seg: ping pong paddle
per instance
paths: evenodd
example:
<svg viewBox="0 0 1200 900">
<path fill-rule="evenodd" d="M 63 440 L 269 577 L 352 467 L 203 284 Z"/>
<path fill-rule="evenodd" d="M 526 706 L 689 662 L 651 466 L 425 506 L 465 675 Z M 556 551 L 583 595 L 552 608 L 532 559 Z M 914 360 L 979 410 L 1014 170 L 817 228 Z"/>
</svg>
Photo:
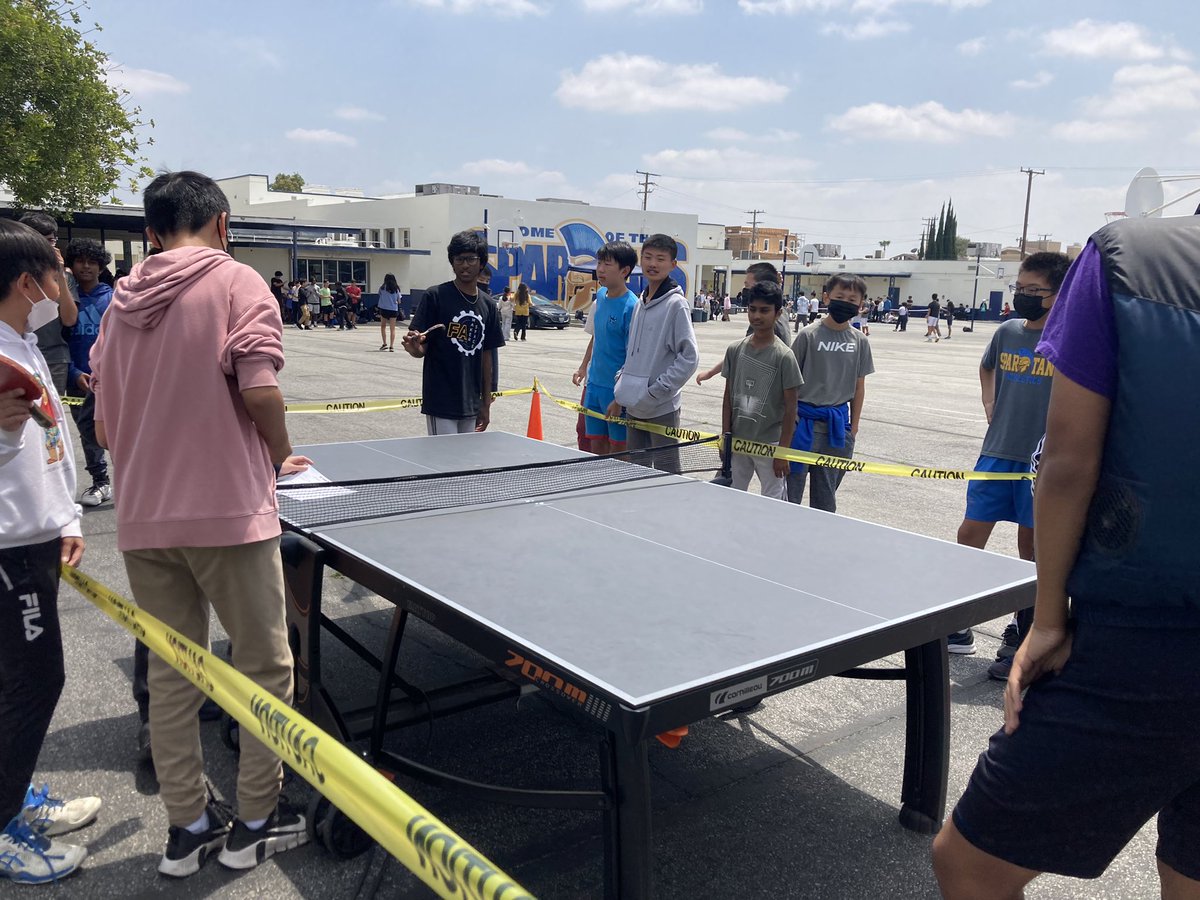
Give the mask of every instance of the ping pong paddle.
<svg viewBox="0 0 1200 900">
<path fill-rule="evenodd" d="M 25 400 L 29 400 L 31 416 L 38 425 L 46 429 L 54 427 L 55 423 L 39 406 L 43 393 L 43 388 L 34 376 L 25 369 L 7 358 L 0 356 L 0 393 L 18 389 L 23 391 Z"/>
<path fill-rule="evenodd" d="M 717 475 L 710 480 L 712 484 L 728 487 L 732 487 L 731 462 L 731 455 L 732 437 L 731 433 L 726 433 L 722 436 L 721 453 L 721 467 Z"/>
</svg>

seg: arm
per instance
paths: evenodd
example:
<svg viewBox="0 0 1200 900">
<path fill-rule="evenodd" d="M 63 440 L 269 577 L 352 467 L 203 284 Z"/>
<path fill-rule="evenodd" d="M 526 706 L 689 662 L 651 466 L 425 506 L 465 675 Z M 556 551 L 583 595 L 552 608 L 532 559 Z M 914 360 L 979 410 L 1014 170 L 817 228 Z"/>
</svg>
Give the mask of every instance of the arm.
<svg viewBox="0 0 1200 900">
<path fill-rule="evenodd" d="M 76 324 L 78 317 L 78 308 L 72 287 L 73 278 L 68 279 L 63 264 L 63 259 L 60 251 L 55 247 L 55 254 L 59 264 L 59 269 L 57 275 L 57 280 L 59 288 L 59 296 L 58 300 L 60 320 L 64 326 L 70 327 Z"/>
<path fill-rule="evenodd" d="M 272 465 L 280 466 L 291 454 L 291 446 L 285 422 L 285 406 L 281 391 L 277 386 L 247 388 L 240 392 L 248 414 L 266 443 Z"/>
<path fill-rule="evenodd" d="M 851 401 L 851 425 L 850 434 L 852 438 L 856 438 L 859 427 L 861 414 L 865 397 L 865 377 L 859 377 L 856 382 L 856 387 L 854 395 Z"/>
<path fill-rule="evenodd" d="M 680 304 L 675 307 L 672 331 L 672 349 L 675 355 L 666 371 L 647 388 L 649 394 L 656 399 L 665 396 L 670 396 L 681 390 L 696 370 L 698 362 L 698 350 L 689 312 L 684 305 Z"/>
<path fill-rule="evenodd" d="M 982 404 L 988 424 L 991 424 L 994 410 L 995 398 L 995 371 L 981 366 L 979 372 L 982 395 Z"/>
<path fill-rule="evenodd" d="M 490 407 L 492 402 L 491 387 L 492 383 L 493 361 L 492 352 L 484 349 L 481 361 L 481 380 L 482 384 L 481 391 L 480 406 L 477 417 L 476 431 L 485 431 L 490 423 Z"/>
<path fill-rule="evenodd" d="M 704 381 L 711 379 L 721 372 L 722 364 L 717 364 L 712 367 L 698 374 L 696 380 L 697 385 L 702 385 Z"/>
<path fill-rule="evenodd" d="M 722 434 L 732 434 L 732 410 L 729 381 L 726 380 L 723 394 L 722 409 Z"/>
<path fill-rule="evenodd" d="M 572 377 L 572 381 L 575 386 L 580 386 L 586 378 L 588 368 L 592 357 L 594 342 L 594 336 L 590 339 L 581 363 L 579 367 Z"/>
<path fill-rule="evenodd" d="M 795 412 L 798 400 L 798 388 L 788 388 L 783 391 L 785 413 L 782 422 L 780 438 L 778 446 L 784 448 L 790 448 L 796 425 L 797 417 Z M 787 460 L 776 458 L 774 462 L 774 472 L 777 477 L 786 477 L 790 471 L 790 464 Z M 865 379 L 860 379 L 861 384 Z"/>
<path fill-rule="evenodd" d="M 1054 375 L 1046 434 L 1035 499 L 1037 586 L 1033 627 L 1015 657 L 1005 693 L 1005 730 L 1010 733 L 1018 727 L 1022 691 L 1046 673 L 1060 671 L 1070 655 L 1071 638 L 1068 626 L 1067 580 L 1079 550 L 1090 503 L 1098 480 L 1111 406 L 1110 400 L 1081 386 L 1058 371 Z"/>
</svg>

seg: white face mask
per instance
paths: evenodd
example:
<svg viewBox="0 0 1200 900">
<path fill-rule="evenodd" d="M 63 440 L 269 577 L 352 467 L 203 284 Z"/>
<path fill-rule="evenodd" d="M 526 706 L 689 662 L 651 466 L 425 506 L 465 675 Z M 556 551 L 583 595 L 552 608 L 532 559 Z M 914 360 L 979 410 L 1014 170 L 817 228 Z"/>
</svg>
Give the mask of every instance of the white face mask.
<svg viewBox="0 0 1200 900">
<path fill-rule="evenodd" d="M 35 332 L 44 326 L 58 319 L 59 315 L 59 308 L 57 303 L 46 296 L 43 291 L 41 300 L 27 300 L 31 305 L 31 309 L 27 319 L 27 329 L 31 332 Z"/>
</svg>

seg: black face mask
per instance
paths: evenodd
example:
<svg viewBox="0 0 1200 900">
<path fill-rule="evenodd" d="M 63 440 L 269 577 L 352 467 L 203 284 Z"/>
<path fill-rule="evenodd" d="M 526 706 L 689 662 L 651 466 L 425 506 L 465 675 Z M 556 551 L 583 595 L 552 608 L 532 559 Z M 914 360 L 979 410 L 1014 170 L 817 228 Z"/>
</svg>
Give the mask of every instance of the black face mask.
<svg viewBox="0 0 1200 900">
<path fill-rule="evenodd" d="M 1037 321 L 1049 311 L 1042 306 L 1042 298 L 1028 294 L 1016 293 L 1013 300 L 1014 309 L 1019 316 L 1030 321 Z"/>
<path fill-rule="evenodd" d="M 845 323 L 858 314 L 859 310 L 858 304 L 845 300 L 835 299 L 828 302 L 828 312 L 830 316 L 836 323 L 841 324 Z"/>
</svg>

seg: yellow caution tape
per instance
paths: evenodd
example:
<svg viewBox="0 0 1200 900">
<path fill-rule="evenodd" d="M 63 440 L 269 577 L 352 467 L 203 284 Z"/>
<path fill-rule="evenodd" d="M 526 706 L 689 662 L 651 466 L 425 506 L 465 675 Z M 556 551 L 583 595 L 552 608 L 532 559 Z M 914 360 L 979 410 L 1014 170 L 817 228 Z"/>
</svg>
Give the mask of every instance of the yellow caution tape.
<svg viewBox="0 0 1200 900">
<path fill-rule="evenodd" d="M 82 406 L 85 398 L 70 396 L 62 396 L 59 398 L 63 406 Z"/>
<path fill-rule="evenodd" d="M 78 570 L 64 564 L 61 574 L 83 595 L 200 689 L 241 725 L 243 740 L 252 735 L 263 742 L 444 900 L 461 900 L 466 897 L 488 900 L 532 900 L 532 896 L 432 814 L 390 782 L 362 758 L 217 657 Z"/>
<path fill-rule="evenodd" d="M 1000 473 L 913 466 L 903 464 L 870 462 L 785 448 L 776 445 L 734 438 L 731 447 L 733 453 L 761 458 L 778 458 L 793 462 L 862 473 L 939 480 L 972 481 L 1006 481 L 1031 480 L 1035 477 L 1029 473 Z M 719 435 L 694 429 L 664 426 L 602 414 L 578 404 L 556 397 L 535 380 L 535 386 L 547 399 L 562 407 L 587 416 L 663 435 L 684 441 L 715 440 Z"/>
<path fill-rule="evenodd" d="M 380 399 L 357 399 L 294 403 L 285 403 L 285 411 L 291 413 L 327 413 L 370 412 L 403 409 L 417 409 L 421 406 L 422 397 L 415 397 Z M 493 392 L 491 397 L 496 398 L 532 394 L 534 388 L 524 388 Z"/>
</svg>

